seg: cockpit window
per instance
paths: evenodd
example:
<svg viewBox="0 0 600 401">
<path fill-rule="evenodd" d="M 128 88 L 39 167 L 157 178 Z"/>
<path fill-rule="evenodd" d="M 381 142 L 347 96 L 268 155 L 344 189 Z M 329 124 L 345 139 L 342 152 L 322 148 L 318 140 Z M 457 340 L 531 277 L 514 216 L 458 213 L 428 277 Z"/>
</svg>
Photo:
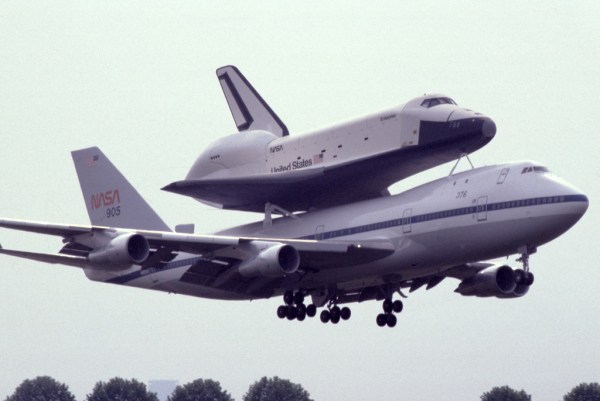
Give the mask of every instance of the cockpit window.
<svg viewBox="0 0 600 401">
<path fill-rule="evenodd" d="M 437 98 L 431 98 L 423 100 L 421 104 L 421 106 L 428 108 L 429 108 L 442 104 L 449 104 L 456 105 L 456 103 L 453 99 L 446 97 L 439 97 Z"/>
<path fill-rule="evenodd" d="M 549 173 L 549 169 L 547 167 L 541 166 L 532 166 L 530 167 L 526 167 L 522 170 L 521 174 L 532 173 L 530 172 L 545 173 Z"/>
</svg>

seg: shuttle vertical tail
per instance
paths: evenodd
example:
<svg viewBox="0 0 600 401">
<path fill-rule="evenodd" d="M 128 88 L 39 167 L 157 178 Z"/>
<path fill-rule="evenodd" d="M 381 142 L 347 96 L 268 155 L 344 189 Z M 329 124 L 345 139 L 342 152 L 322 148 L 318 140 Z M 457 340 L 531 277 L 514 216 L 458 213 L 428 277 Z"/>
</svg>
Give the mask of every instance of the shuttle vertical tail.
<svg viewBox="0 0 600 401">
<path fill-rule="evenodd" d="M 239 131 L 243 131 L 256 129 L 265 130 L 279 136 L 286 136 L 290 133 L 285 125 L 238 69 L 232 65 L 219 68 L 216 72 L 236 125 Z"/>
<path fill-rule="evenodd" d="M 84 149 L 73 151 L 72 156 L 90 220 L 91 225 L 148 230 L 171 231 L 171 230 L 129 182 L 102 152 L 98 147 L 92 147 Z"/>
</svg>

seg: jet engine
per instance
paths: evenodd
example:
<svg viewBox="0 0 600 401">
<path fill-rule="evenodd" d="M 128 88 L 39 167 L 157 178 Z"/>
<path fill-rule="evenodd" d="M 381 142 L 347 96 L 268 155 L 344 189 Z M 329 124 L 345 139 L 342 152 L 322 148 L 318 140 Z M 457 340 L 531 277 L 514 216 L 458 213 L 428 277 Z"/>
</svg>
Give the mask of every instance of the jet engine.
<svg viewBox="0 0 600 401">
<path fill-rule="evenodd" d="M 125 234 L 116 237 L 105 245 L 97 249 L 92 250 L 88 255 L 88 259 L 92 264 L 110 267 L 112 266 L 117 267 L 128 266 L 134 264 L 141 264 L 148 258 L 150 250 L 147 239 L 141 235 L 137 234 Z"/>
<path fill-rule="evenodd" d="M 506 298 L 514 298 L 522 296 L 527 293 L 529 286 L 525 284 L 517 284 L 515 280 L 515 271 L 509 266 L 503 265 L 501 266 L 490 266 L 480 271 L 474 276 L 463 280 L 456 289 L 455 292 L 465 296 L 491 297 Z"/>
<path fill-rule="evenodd" d="M 238 268 L 238 272 L 245 277 L 281 277 L 295 272 L 298 268 L 300 264 L 300 257 L 298 252 L 293 246 L 284 244 L 277 244 L 269 247 L 261 251 L 254 257 L 242 262 Z"/>
</svg>

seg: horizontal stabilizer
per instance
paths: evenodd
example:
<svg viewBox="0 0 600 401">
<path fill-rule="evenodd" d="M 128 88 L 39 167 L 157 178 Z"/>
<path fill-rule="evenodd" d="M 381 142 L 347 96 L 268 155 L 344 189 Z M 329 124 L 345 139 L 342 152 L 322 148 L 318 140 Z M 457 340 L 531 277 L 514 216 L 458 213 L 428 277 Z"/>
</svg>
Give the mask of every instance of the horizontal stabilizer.
<svg viewBox="0 0 600 401">
<path fill-rule="evenodd" d="M 285 125 L 254 88 L 236 67 L 231 65 L 219 68 L 216 72 L 220 83 L 236 125 L 239 131 L 254 130 L 263 130 L 268 131 L 278 136 L 286 136 L 290 133 Z"/>
</svg>

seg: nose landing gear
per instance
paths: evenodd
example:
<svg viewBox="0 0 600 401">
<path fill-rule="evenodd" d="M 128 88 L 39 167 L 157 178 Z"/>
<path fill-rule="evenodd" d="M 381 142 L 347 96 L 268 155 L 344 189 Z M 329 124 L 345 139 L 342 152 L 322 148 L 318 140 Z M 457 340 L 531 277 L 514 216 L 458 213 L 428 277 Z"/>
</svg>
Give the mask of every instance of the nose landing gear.
<svg viewBox="0 0 600 401">
<path fill-rule="evenodd" d="M 525 246 L 518 249 L 520 254 L 521 252 L 521 257 L 517 261 L 523 263 L 523 269 L 515 269 L 514 276 L 516 284 L 519 285 L 531 286 L 534 281 L 534 275 L 530 272 L 529 261 L 529 256 L 534 253 L 537 249 Z"/>
</svg>

